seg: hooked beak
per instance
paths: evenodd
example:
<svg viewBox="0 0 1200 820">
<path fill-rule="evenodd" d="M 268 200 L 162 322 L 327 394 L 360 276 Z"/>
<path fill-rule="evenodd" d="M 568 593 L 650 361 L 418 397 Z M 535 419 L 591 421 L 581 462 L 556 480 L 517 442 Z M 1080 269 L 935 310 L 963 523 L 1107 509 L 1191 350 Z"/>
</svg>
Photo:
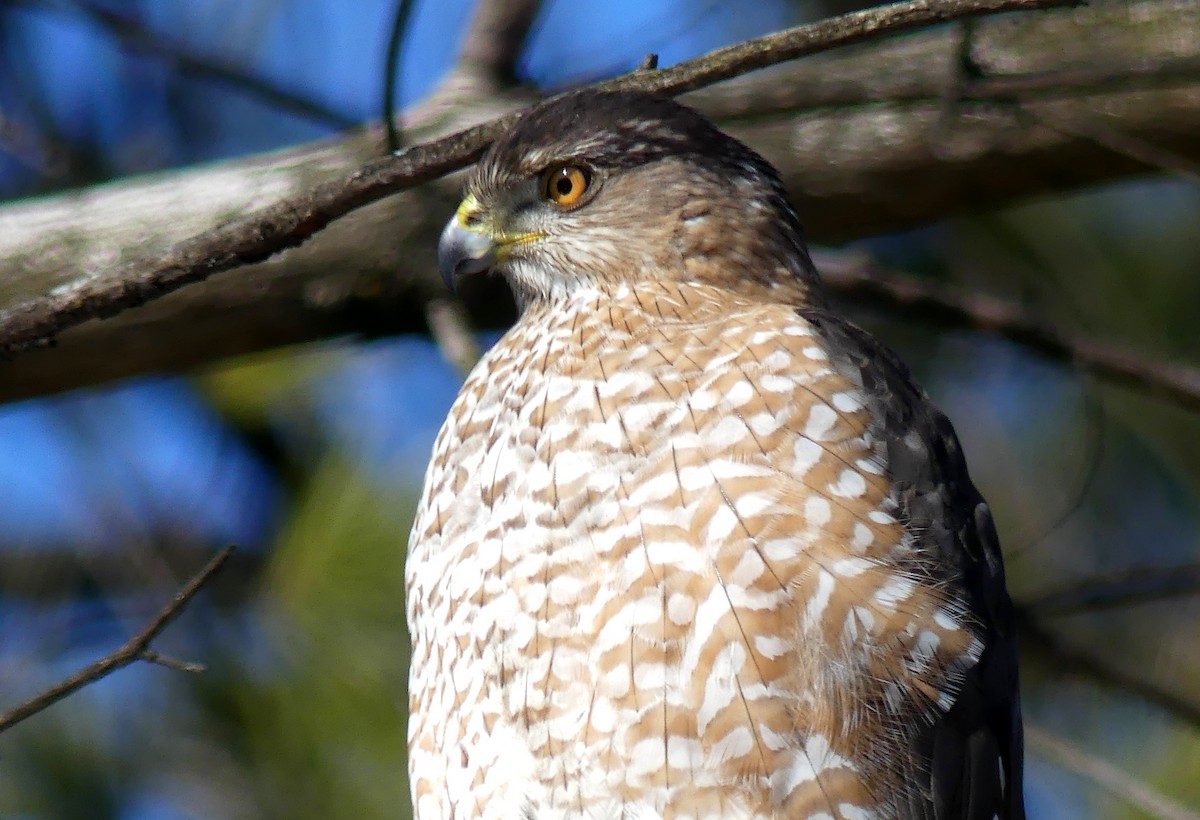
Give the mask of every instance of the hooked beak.
<svg viewBox="0 0 1200 820">
<path fill-rule="evenodd" d="M 438 248 L 438 264 L 441 275 L 448 288 L 454 290 L 457 275 L 483 272 L 495 264 L 499 245 L 491 235 L 486 224 L 480 223 L 468 228 L 468 217 L 478 211 L 478 205 L 473 196 L 468 196 L 442 231 Z"/>
</svg>

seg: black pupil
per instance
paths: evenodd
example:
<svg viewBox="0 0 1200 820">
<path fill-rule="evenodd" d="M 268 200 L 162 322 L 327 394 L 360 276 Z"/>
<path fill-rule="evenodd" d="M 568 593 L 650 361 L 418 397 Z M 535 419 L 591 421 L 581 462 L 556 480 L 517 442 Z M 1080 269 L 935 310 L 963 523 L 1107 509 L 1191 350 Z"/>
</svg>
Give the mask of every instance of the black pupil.
<svg viewBox="0 0 1200 820">
<path fill-rule="evenodd" d="M 565 196 L 571 193 L 575 186 L 573 181 L 564 171 L 564 175 L 557 180 L 555 185 L 557 193 L 561 196 Z"/>
</svg>

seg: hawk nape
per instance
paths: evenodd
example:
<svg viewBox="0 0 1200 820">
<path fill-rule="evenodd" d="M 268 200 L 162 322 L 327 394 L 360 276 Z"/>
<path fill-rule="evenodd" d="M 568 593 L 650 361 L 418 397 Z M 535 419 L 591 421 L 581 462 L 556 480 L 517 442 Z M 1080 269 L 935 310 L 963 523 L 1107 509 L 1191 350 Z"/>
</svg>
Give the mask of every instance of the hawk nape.
<svg viewBox="0 0 1200 820">
<path fill-rule="evenodd" d="M 447 277 L 493 270 L 506 277 L 522 306 L 522 317 L 470 374 L 437 440 L 411 537 L 406 574 L 412 653 L 409 740 L 413 795 L 418 818 L 1007 818 L 1022 818 L 1021 733 L 1012 617 L 992 515 L 970 480 L 954 432 L 890 350 L 828 310 L 781 180 L 764 160 L 690 109 L 652 95 L 580 93 L 538 106 L 496 143 L 472 173 L 462 205 L 442 235 L 439 258 Z"/>
</svg>

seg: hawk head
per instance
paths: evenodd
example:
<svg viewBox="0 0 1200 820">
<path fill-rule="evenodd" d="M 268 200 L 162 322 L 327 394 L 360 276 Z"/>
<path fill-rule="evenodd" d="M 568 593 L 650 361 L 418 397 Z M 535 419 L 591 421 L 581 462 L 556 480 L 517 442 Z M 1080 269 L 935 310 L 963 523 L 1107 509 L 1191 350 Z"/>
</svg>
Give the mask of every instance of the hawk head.
<svg viewBox="0 0 1200 820">
<path fill-rule="evenodd" d="M 580 92 L 556 98 L 533 109 L 493 145 L 469 177 L 461 206 L 443 231 L 439 247 L 439 267 L 449 285 L 457 275 L 494 270 L 505 276 L 522 305 L 581 287 L 669 279 L 707 283 L 741 291 L 772 291 L 775 301 L 812 302 L 817 285 L 799 223 L 776 171 L 764 159 L 686 106 L 644 92 Z"/>
</svg>

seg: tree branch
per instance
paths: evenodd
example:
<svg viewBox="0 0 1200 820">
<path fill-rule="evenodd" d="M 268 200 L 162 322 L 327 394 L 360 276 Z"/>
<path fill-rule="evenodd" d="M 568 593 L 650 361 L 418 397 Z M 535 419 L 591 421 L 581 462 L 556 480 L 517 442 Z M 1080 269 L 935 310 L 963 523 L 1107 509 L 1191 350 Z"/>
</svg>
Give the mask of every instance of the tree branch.
<svg viewBox="0 0 1200 820">
<path fill-rule="evenodd" d="M 1161 794 L 1116 766 L 1059 737 L 1043 727 L 1026 719 L 1024 733 L 1028 749 L 1049 759 L 1066 769 L 1072 771 L 1149 816 L 1161 820 L 1198 820 L 1200 816 Z"/>
<path fill-rule="evenodd" d="M 0 319 L 0 351 L 10 355 L 49 344 L 58 333 L 93 318 L 106 318 L 236 266 L 263 261 L 288 248 L 296 247 L 336 219 L 391 194 L 434 179 L 477 160 L 493 139 L 511 127 L 520 115 L 511 114 L 439 140 L 414 147 L 402 155 L 369 161 L 345 177 L 319 185 L 308 195 L 256 210 L 178 245 L 163 258 L 136 262 L 73 284 L 9 310 Z M 732 46 L 660 71 L 634 73 L 598 85 L 602 88 L 634 88 L 674 95 L 739 74 L 823 50 L 966 16 L 1078 4 L 1073 0 L 914 0 L 813 23 Z"/>
<path fill-rule="evenodd" d="M 458 71 L 472 73 L 483 83 L 496 89 L 511 88 L 519 82 L 516 68 L 530 31 L 541 5 L 540 0 L 482 0 L 473 17 L 460 54 Z"/>
<path fill-rule="evenodd" d="M 1157 0 L 1132 3 L 1101 3 L 1072 13 L 1035 15 L 973 25 L 972 58 L 984 74 L 961 82 L 958 29 L 948 27 L 807 59 L 772 79 L 745 76 L 695 94 L 689 99 L 777 165 L 796 198 L 809 234 L 826 242 L 899 230 L 963 212 L 977 212 L 1021 198 L 1063 191 L 1161 169 L 1160 156 L 1172 155 L 1200 163 L 1200 144 L 1193 138 L 1200 109 L 1197 38 L 1167 35 L 1200 28 L 1200 7 L 1190 0 Z M 1131 140 L 1160 149 L 1134 158 L 1114 146 Z M 1096 138 L 1117 133 L 1127 140 Z M 1102 40 L 1103 54 L 1093 47 Z"/>
<path fill-rule="evenodd" d="M 480 97 L 498 97 L 512 92 L 517 83 L 516 66 L 540 6 L 540 0 L 481 0 L 470 23 L 450 81 L 442 87 L 457 95 L 463 88 Z M 446 359 L 465 377 L 481 355 L 469 311 L 458 294 L 445 292 L 434 265 L 426 265 L 419 278 L 423 284 L 420 290 L 426 327 Z M 429 206 L 437 206 L 438 200 L 428 200 Z"/>
<path fill-rule="evenodd" d="M 404 37 L 407 30 L 413 4 L 412 0 L 397 0 L 396 7 L 387 46 L 384 64 L 385 78 L 382 96 L 383 101 L 382 118 L 387 136 L 387 149 L 393 153 L 402 146 L 402 136 L 395 109 L 397 91 L 400 86 L 400 75 L 401 69 L 400 58 Z"/>
<path fill-rule="evenodd" d="M 814 71 L 810 83 L 781 83 L 765 84 L 735 81 L 708 91 L 704 106 L 706 113 L 727 123 L 747 123 L 775 117 L 833 109 L 863 108 L 881 104 L 942 102 L 945 97 L 945 76 L 939 65 L 926 65 L 923 72 L 895 72 L 886 76 L 871 76 L 871 69 L 847 71 L 841 60 L 833 58 L 828 72 Z M 1200 55 L 1168 56 L 1108 61 L 1089 65 L 989 74 L 963 83 L 957 101 L 994 103 L 999 101 L 1061 99 L 1101 93 L 1123 92 L 1192 86 L 1200 79 Z M 856 59 L 864 59 L 875 68 L 889 60 L 901 61 L 928 50 L 922 42 L 895 43 L 872 59 L 860 53 Z"/>
<path fill-rule="evenodd" d="M 1019 639 L 1023 650 L 1040 654 L 1057 674 L 1076 674 L 1096 681 L 1101 684 L 1128 692 L 1160 707 L 1185 724 L 1200 729 L 1200 706 L 1158 686 L 1145 675 L 1131 674 L 1095 657 L 1089 653 L 1070 646 L 1051 633 L 1021 605 L 1017 605 L 1015 612 Z"/>
<path fill-rule="evenodd" d="M 357 121 L 317 101 L 279 87 L 236 66 L 196 53 L 183 43 L 151 30 L 124 16 L 79 0 L 66 3 L 49 0 L 3 0 L 12 5 L 25 5 L 61 12 L 74 11 L 109 32 L 126 47 L 152 56 L 175 65 L 185 74 L 226 84 L 249 94 L 278 109 L 291 112 L 342 130 L 356 126 Z"/>
<path fill-rule="evenodd" d="M 979 212 L 1027 197 L 1145 173 L 1154 169 L 1014 116 L 1012 106 L 960 104 L 947 111 L 945 94 L 955 75 L 956 29 L 943 27 L 820 55 L 691 93 L 686 102 L 720 118 L 725 128 L 770 159 L 782 173 L 814 241 L 837 241 L 896 230 L 963 212 Z M 0 360 L 0 402 L 142 373 L 187 370 L 225 357 L 342 334 L 429 333 L 427 310 L 438 233 L 457 202 L 460 182 L 451 177 L 355 211 L 294 250 L 186 288 L 104 322 L 87 322 L 57 337 L 57 347 Z M 179 241 L 267 203 L 298 200 L 322 182 L 337 181 L 378 154 L 383 134 L 379 128 L 340 139 L 0 206 L 0 337 L 5 310 L 120 266 L 167 255 Z M 1096 80 L 1094 42 L 1105 42 L 1103 65 L 1158 65 L 1168 72 L 1159 91 L 1145 74 L 1133 90 L 1102 85 L 1043 95 L 1022 104 L 1074 122 L 1096 121 L 1200 161 L 1194 126 L 1200 114 L 1200 81 L 1184 88 L 1170 61 L 1182 59 L 1196 43 L 1178 32 L 1200 30 L 1200 6 L 1189 0 L 1159 0 L 1131 5 L 1104 3 L 1067 13 L 1019 15 L 976 25 L 974 48 L 990 70 L 1023 77 L 1062 70 L 1064 79 Z M 405 114 L 407 137 L 418 143 L 497 116 L 532 101 L 528 91 L 495 92 L 457 69 L 435 95 Z M 460 293 L 474 327 L 503 328 L 515 315 L 507 291 L 500 282 L 479 278 Z M 922 98 L 919 102 L 874 103 L 764 116 L 737 103 L 742 96 L 766 107 L 780 92 L 817 102 L 838 96 L 848 94 Z"/>
<path fill-rule="evenodd" d="M 813 254 L 829 291 L 856 304 L 881 307 L 907 319 L 946 328 L 969 329 L 998 335 L 1052 360 L 1066 362 L 1096 376 L 1166 400 L 1191 412 L 1200 412 L 1200 369 L 1182 364 L 1157 360 L 1090 337 L 1062 332 L 1029 316 L 1025 307 L 988 296 L 957 292 L 930 282 L 885 271 L 860 254 L 818 252 Z"/>
<path fill-rule="evenodd" d="M 1040 596 L 1022 604 L 1030 613 L 1042 617 L 1058 617 L 1159 601 L 1175 597 L 1200 594 L 1200 564 L 1192 563 L 1179 566 L 1161 567 L 1135 567 L 1114 572 L 1092 575 L 1068 586 Z"/>
<path fill-rule="evenodd" d="M 0 714 L 0 733 L 8 729 L 88 685 L 139 659 L 188 671 L 203 671 L 203 665 L 182 662 L 162 655 L 151 649 L 150 644 L 182 611 L 187 604 L 222 567 L 236 549 L 232 546 L 227 546 L 214 556 L 202 570 L 190 579 L 169 603 L 165 605 L 143 629 L 115 651 L 92 663 L 27 701 L 5 712 Z"/>
</svg>

